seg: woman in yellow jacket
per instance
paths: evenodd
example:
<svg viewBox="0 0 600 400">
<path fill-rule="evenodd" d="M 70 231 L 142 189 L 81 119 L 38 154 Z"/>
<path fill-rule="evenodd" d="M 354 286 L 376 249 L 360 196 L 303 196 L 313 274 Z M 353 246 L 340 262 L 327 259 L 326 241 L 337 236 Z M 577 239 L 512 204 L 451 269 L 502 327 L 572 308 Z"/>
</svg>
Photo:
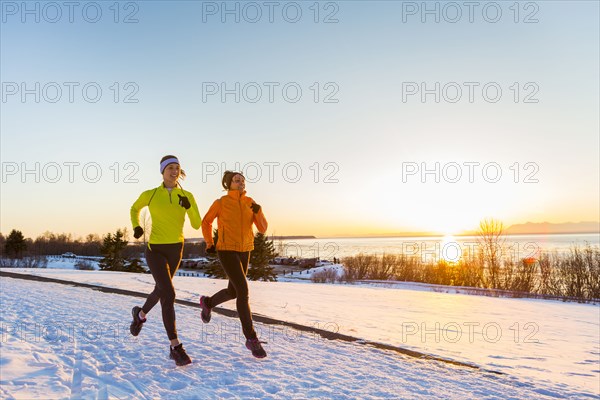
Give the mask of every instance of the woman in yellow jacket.
<svg viewBox="0 0 600 400">
<path fill-rule="evenodd" d="M 252 198 L 246 196 L 244 176 L 239 172 L 225 171 L 222 181 L 223 187 L 227 190 L 227 194 L 214 202 L 204 217 L 202 224 L 202 231 L 207 247 L 208 254 L 217 252 L 220 261 L 229 279 L 228 287 L 211 296 L 200 296 L 201 317 L 203 322 L 208 323 L 211 317 L 211 308 L 229 300 L 236 299 L 236 304 L 244 335 L 246 339 L 246 346 L 256 358 L 266 358 L 266 353 L 257 337 L 253 325 L 249 302 L 248 284 L 246 278 L 250 257 L 250 253 L 254 248 L 253 223 L 260 233 L 265 233 L 268 225 L 260 205 L 256 204 Z M 212 223 L 216 217 L 218 221 L 218 239 L 215 250 L 212 234 Z"/>
<path fill-rule="evenodd" d="M 175 360 L 177 365 L 185 365 L 191 363 L 191 359 L 187 354 L 178 338 L 175 321 L 175 291 L 172 279 L 181 261 L 184 242 L 183 228 L 186 214 L 193 228 L 198 230 L 201 225 L 201 219 L 197 204 L 192 194 L 178 187 L 180 177 L 185 177 L 185 172 L 181 170 L 179 161 L 175 156 L 167 155 L 160 160 L 160 171 L 163 177 L 163 183 L 158 187 L 143 192 L 131 207 L 131 221 L 134 228 L 134 235 L 136 239 L 142 236 L 144 232 L 139 223 L 139 214 L 144 207 L 148 206 L 152 220 L 152 228 L 145 254 L 148 266 L 155 281 L 155 288 L 149 295 L 143 307 L 134 306 L 132 310 L 133 320 L 130 327 L 130 331 L 133 336 L 137 336 L 146 320 L 146 315 L 160 300 L 161 304 L 163 323 L 171 344 L 170 349 L 170 358 Z"/>
</svg>

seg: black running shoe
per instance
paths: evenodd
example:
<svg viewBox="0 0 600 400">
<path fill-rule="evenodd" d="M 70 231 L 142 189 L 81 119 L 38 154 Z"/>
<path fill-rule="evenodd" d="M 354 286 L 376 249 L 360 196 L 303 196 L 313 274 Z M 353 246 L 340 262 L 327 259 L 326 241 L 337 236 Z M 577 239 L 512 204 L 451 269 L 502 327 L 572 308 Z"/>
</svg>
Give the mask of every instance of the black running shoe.
<svg viewBox="0 0 600 400">
<path fill-rule="evenodd" d="M 134 336 L 138 336 L 141 330 L 143 325 L 146 321 L 146 318 L 142 319 L 139 317 L 139 313 L 142 309 L 140 307 L 136 306 L 132 308 L 132 315 L 133 319 L 131 324 L 130 327 L 130 333 Z"/>
<path fill-rule="evenodd" d="M 209 323 L 211 319 L 211 308 L 206 305 L 207 296 L 201 296 L 200 298 L 201 318 L 204 323 Z"/>
<path fill-rule="evenodd" d="M 174 347 L 170 347 L 170 359 L 174 360 L 177 366 L 183 366 L 192 363 L 191 359 L 187 354 L 181 343 L 180 344 Z"/>
<path fill-rule="evenodd" d="M 259 358 L 265 358 L 267 355 L 261 344 L 261 343 L 265 343 L 267 342 L 262 342 L 257 339 L 258 338 L 255 338 L 251 339 L 247 339 L 246 341 L 246 345 L 247 349 L 251 350 L 252 353 L 254 357 Z"/>
</svg>

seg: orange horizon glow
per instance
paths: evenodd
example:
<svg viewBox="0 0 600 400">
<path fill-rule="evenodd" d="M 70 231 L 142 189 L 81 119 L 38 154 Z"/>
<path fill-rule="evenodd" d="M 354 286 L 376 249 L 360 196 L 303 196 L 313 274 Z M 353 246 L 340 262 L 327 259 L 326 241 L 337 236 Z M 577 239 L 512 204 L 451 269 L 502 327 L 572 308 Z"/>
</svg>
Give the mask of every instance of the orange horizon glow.
<svg viewBox="0 0 600 400">
<path fill-rule="evenodd" d="M 294 220 L 281 222 L 282 215 L 274 215 L 269 221 L 268 236 L 313 236 L 318 238 L 339 237 L 413 237 L 428 236 L 432 237 L 461 236 L 475 235 L 479 228 L 479 222 L 485 218 L 474 217 L 471 224 L 464 223 L 457 217 L 441 220 L 429 219 L 427 223 L 419 224 L 382 224 L 370 224 L 353 221 L 347 221 L 321 220 L 317 223 Z M 8 235 L 12 229 L 20 230 L 26 237 L 34 239 L 40 236 L 45 232 L 51 232 L 57 234 L 70 234 L 74 238 L 84 238 L 90 234 L 96 234 L 102 237 L 108 233 L 113 233 L 118 229 L 126 229 L 131 236 L 132 229 L 125 219 L 118 225 L 100 216 L 93 216 L 85 222 L 84 227 L 73 226 L 65 227 L 65 221 L 61 219 L 53 221 L 49 217 L 44 227 L 40 227 L 39 223 L 13 225 L 3 224 L 1 232 L 4 236 Z M 494 218 L 503 222 L 505 231 L 511 226 L 528 222 L 557 224 L 574 222 L 554 221 L 530 219 L 524 222 L 518 221 L 504 221 L 500 218 Z M 192 229 L 187 221 L 184 226 L 184 237 L 189 238 L 198 238 L 202 237 L 202 232 Z M 567 233 L 595 233 L 590 231 L 564 232 Z M 588 221 L 599 226 L 600 222 Z M 80 221 L 68 221 L 78 225 Z M 85 227 L 95 227 L 87 230 Z M 530 232 L 533 234 L 542 232 Z"/>
</svg>

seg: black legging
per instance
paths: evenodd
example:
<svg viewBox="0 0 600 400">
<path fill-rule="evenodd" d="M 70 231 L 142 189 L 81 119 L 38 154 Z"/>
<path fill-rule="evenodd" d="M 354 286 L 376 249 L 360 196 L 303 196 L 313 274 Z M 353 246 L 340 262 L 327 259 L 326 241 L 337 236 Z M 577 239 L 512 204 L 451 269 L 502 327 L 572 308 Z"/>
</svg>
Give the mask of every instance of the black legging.
<svg viewBox="0 0 600 400">
<path fill-rule="evenodd" d="M 229 279 L 228 287 L 214 294 L 209 300 L 207 305 L 211 308 L 229 300 L 236 299 L 236 305 L 238 314 L 241 322 L 243 334 L 247 338 L 255 338 L 256 334 L 253 327 L 252 317 L 249 302 L 249 292 L 246 277 L 248 269 L 250 252 L 222 251 L 218 251 L 218 256 L 223 267 Z"/>
<path fill-rule="evenodd" d="M 146 260 L 156 284 L 153 292 L 149 294 L 145 303 L 142 308 L 143 312 L 147 314 L 160 300 L 161 304 L 163 323 L 169 339 L 172 340 L 177 339 L 174 304 L 176 295 L 172 279 L 179 266 L 182 257 L 183 247 L 183 243 L 176 243 L 172 244 L 149 244 L 145 251 Z"/>
</svg>

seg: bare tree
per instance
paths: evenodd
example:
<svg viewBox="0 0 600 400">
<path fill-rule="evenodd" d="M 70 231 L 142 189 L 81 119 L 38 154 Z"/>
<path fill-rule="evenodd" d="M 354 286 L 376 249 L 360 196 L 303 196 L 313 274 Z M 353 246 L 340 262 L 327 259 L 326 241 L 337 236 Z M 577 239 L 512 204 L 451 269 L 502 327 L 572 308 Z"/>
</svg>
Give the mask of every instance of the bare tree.
<svg viewBox="0 0 600 400">
<path fill-rule="evenodd" d="M 151 235 L 150 234 L 152 227 L 152 222 L 151 215 L 148 208 L 144 208 L 141 213 L 141 226 L 144 232 L 142 237 L 143 239 L 143 243 L 146 244 L 147 242 L 147 235 Z"/>
<path fill-rule="evenodd" d="M 358 255 L 347 257 L 343 260 L 344 268 L 344 280 L 351 281 L 365 279 L 369 279 L 373 270 L 379 262 L 377 256 L 363 253 L 359 253 Z"/>
<path fill-rule="evenodd" d="M 487 274 L 483 283 L 487 287 L 497 288 L 500 282 L 500 274 L 502 258 L 502 252 L 505 243 L 504 232 L 504 226 L 502 222 L 493 218 L 489 218 L 480 222 L 478 234 L 478 241 L 483 251 L 483 256 Z"/>
<path fill-rule="evenodd" d="M 382 258 L 380 259 L 378 263 L 374 265 L 372 270 L 370 279 L 381 280 L 388 280 L 392 277 L 398 263 L 397 255 L 391 254 L 383 254 Z"/>
</svg>

